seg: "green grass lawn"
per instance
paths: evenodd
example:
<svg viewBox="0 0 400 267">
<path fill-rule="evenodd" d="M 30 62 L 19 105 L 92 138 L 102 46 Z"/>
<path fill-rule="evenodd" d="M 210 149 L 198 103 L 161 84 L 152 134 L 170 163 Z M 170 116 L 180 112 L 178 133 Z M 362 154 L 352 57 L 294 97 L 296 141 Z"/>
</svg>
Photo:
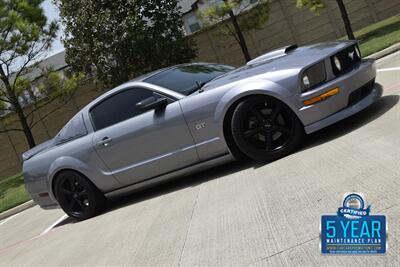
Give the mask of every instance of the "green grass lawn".
<svg viewBox="0 0 400 267">
<path fill-rule="evenodd" d="M 11 208 L 23 203 L 29 200 L 30 198 L 29 194 L 25 191 L 24 182 L 23 178 L 21 174 L 15 176 L 7 178 L 3 180 L 0 180 L 0 213 Z"/>
<path fill-rule="evenodd" d="M 374 24 L 368 26 L 354 33 L 356 37 L 360 42 L 360 48 L 363 56 L 367 56 L 374 53 L 384 49 L 396 43 L 400 42 L 400 15 L 396 15 L 387 19 Z"/>
</svg>

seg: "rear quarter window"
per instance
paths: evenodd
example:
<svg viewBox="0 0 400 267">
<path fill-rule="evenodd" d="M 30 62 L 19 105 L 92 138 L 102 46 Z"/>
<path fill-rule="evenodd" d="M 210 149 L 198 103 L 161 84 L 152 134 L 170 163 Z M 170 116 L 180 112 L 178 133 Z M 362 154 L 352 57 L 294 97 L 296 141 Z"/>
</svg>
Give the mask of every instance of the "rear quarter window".
<svg viewBox="0 0 400 267">
<path fill-rule="evenodd" d="M 67 142 L 78 138 L 83 136 L 87 134 L 87 129 L 84 123 L 83 116 L 83 114 L 78 114 L 78 115 L 72 118 L 62 129 L 59 133 L 56 138 L 56 144 L 59 144 Z"/>
</svg>

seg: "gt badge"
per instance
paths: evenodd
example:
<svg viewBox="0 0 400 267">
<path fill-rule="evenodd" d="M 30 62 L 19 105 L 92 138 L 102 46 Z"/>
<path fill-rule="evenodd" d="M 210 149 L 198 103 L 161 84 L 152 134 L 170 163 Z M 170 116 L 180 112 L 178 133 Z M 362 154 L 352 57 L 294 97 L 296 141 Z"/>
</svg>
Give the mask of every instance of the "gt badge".
<svg viewBox="0 0 400 267">
<path fill-rule="evenodd" d="M 205 128 L 206 124 L 205 122 L 201 122 L 203 123 L 196 124 L 195 127 L 197 130 L 201 130 L 201 129 Z"/>
</svg>

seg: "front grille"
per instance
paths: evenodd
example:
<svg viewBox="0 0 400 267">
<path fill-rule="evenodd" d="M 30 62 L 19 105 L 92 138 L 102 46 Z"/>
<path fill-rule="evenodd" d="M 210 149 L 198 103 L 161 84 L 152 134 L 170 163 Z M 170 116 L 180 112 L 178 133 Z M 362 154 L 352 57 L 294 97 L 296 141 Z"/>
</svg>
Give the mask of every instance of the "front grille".
<svg viewBox="0 0 400 267">
<path fill-rule="evenodd" d="M 372 80 L 360 88 L 354 91 L 350 94 L 348 102 L 348 106 L 351 106 L 357 103 L 367 96 L 372 92 L 374 86 L 375 80 L 374 78 L 373 80 Z"/>
<path fill-rule="evenodd" d="M 361 61 L 361 59 L 357 54 L 356 49 L 356 45 L 353 45 L 339 52 L 331 57 L 331 62 L 333 71 L 336 76 L 338 76 L 349 71 L 357 64 Z M 335 56 L 338 58 L 341 64 L 341 70 L 338 69 L 335 64 L 334 60 Z"/>
</svg>

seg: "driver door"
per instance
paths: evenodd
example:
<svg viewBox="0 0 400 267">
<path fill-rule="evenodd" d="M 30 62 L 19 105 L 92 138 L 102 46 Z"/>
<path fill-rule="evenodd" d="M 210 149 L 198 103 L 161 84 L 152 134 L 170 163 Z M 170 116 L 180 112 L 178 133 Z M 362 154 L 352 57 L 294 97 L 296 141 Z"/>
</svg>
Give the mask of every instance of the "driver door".
<svg viewBox="0 0 400 267">
<path fill-rule="evenodd" d="M 199 160 L 190 131 L 184 119 L 179 102 L 167 97 L 169 103 L 159 109 L 144 110 L 140 108 L 142 103 L 154 98 L 166 97 L 146 88 L 128 88 L 105 99 L 91 109 L 90 114 L 95 131 L 93 137 L 93 144 L 98 155 L 108 167 L 111 174 L 122 183 L 126 185 L 138 183 L 179 169 L 198 162 Z"/>
</svg>

